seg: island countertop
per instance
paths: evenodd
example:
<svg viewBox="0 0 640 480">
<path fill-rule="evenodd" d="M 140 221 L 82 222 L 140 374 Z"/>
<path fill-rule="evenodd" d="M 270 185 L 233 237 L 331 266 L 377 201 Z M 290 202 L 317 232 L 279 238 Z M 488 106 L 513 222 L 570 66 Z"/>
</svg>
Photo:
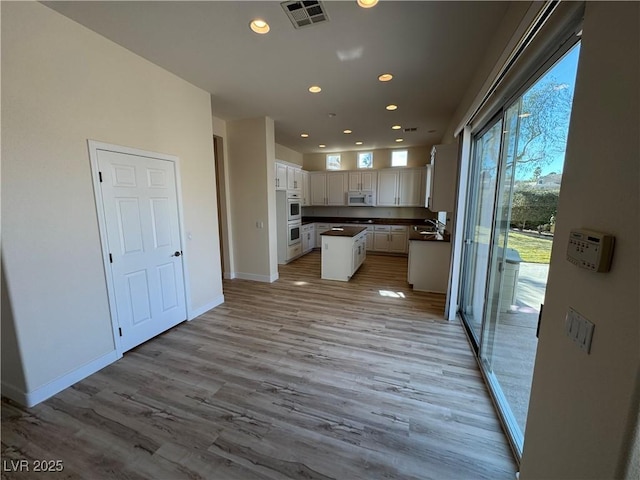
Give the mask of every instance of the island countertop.
<svg viewBox="0 0 640 480">
<path fill-rule="evenodd" d="M 366 227 L 354 226 L 345 226 L 343 227 L 337 227 L 320 233 L 323 236 L 352 237 L 356 236 L 362 232 L 366 230 Z"/>
</svg>

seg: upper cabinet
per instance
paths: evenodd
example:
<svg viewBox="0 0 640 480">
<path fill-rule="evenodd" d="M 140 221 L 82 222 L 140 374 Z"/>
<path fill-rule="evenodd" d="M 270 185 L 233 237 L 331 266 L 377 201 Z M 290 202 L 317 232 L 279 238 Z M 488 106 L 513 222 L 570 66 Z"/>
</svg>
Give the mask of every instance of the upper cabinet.
<svg viewBox="0 0 640 480">
<path fill-rule="evenodd" d="M 275 164 L 275 184 L 276 190 L 287 190 L 287 165 L 277 162 Z"/>
<path fill-rule="evenodd" d="M 322 206 L 320 205 L 338 206 L 342 206 L 346 205 L 347 178 L 344 172 L 310 172 L 311 205 Z"/>
<path fill-rule="evenodd" d="M 377 180 L 377 171 L 348 171 L 348 192 L 361 191 L 373 192 L 376 190 Z"/>
<path fill-rule="evenodd" d="M 283 190 L 294 191 L 300 193 L 302 192 L 303 184 L 301 167 L 283 162 L 283 161 L 276 160 L 275 165 L 275 184 L 276 190 Z"/>
<path fill-rule="evenodd" d="M 301 198 L 302 202 L 302 206 L 311 206 L 311 195 L 310 180 L 310 176 L 309 172 L 302 170 L 301 173 L 302 183 Z"/>
<path fill-rule="evenodd" d="M 377 206 L 423 206 L 423 178 L 424 174 L 423 169 L 384 169 L 378 171 L 377 187 Z"/>
<path fill-rule="evenodd" d="M 302 176 L 301 169 L 295 167 L 287 166 L 287 190 L 298 191 L 302 191 Z"/>
<path fill-rule="evenodd" d="M 432 148 L 431 155 L 431 163 L 427 168 L 427 179 L 425 193 L 425 201 L 424 206 L 434 212 L 444 211 L 449 212 L 453 212 L 455 207 L 456 185 L 457 177 L 457 160 L 458 148 L 457 144 L 450 144 L 446 145 L 436 145 Z"/>
</svg>

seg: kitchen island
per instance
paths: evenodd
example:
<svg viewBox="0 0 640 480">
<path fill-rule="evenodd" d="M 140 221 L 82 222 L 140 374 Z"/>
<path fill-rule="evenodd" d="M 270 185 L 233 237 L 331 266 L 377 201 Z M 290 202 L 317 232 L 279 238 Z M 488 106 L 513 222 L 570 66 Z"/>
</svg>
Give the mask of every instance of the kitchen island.
<svg viewBox="0 0 640 480">
<path fill-rule="evenodd" d="M 333 228 L 321 233 L 321 278 L 331 280 L 348 281 L 358 269 L 364 261 L 366 257 L 366 227 L 354 226 L 343 226 L 345 227 Z"/>
</svg>

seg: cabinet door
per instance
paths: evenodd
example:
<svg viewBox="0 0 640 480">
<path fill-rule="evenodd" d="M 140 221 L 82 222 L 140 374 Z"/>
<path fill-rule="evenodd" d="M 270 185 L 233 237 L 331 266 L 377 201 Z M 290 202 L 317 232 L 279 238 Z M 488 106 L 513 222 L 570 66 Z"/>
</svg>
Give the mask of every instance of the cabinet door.
<svg viewBox="0 0 640 480">
<path fill-rule="evenodd" d="M 287 169 L 287 190 L 294 191 L 298 191 L 302 188 L 301 173 L 301 169 L 293 167 L 287 166 L 286 171 Z"/>
<path fill-rule="evenodd" d="M 370 251 L 374 250 L 374 234 L 373 230 L 371 230 L 367 229 L 366 236 L 366 250 Z"/>
<path fill-rule="evenodd" d="M 359 172 L 349 172 L 348 175 L 348 190 L 351 191 L 359 191 L 362 189 L 361 186 L 361 173 Z"/>
<path fill-rule="evenodd" d="M 398 171 L 385 170 L 378 172 L 377 206 L 397 206 L 397 195 Z"/>
<path fill-rule="evenodd" d="M 407 253 L 407 232 L 391 232 L 390 234 L 389 251 L 396 253 Z"/>
<path fill-rule="evenodd" d="M 398 205 L 402 206 L 422 206 L 422 170 L 420 169 L 399 170 L 399 191 L 398 195 L 399 199 Z"/>
<path fill-rule="evenodd" d="M 425 202 L 424 204 L 425 208 L 431 209 L 432 203 L 432 195 L 433 187 L 432 183 L 433 181 L 432 168 L 433 168 L 431 164 L 427 164 L 425 172 Z"/>
<path fill-rule="evenodd" d="M 302 187 L 301 192 L 302 206 L 308 206 L 311 204 L 310 199 L 310 193 L 311 195 L 310 186 L 310 177 L 309 172 L 301 171 L 301 179 Z"/>
<path fill-rule="evenodd" d="M 390 237 L 390 232 L 374 232 L 373 237 L 373 251 L 389 251 Z"/>
<path fill-rule="evenodd" d="M 310 173 L 310 182 L 311 196 L 310 194 L 311 205 L 325 205 L 327 200 L 326 189 L 326 173 Z"/>
<path fill-rule="evenodd" d="M 433 211 L 445 211 L 449 212 L 454 211 L 457 175 L 457 158 L 458 148 L 456 144 L 448 145 L 437 145 L 433 147 L 432 152 L 433 179 L 432 184 L 431 207 L 428 208 Z"/>
<path fill-rule="evenodd" d="M 370 191 L 372 192 L 376 190 L 377 178 L 377 172 L 370 171 L 368 172 L 361 172 L 361 190 L 366 191 Z"/>
<path fill-rule="evenodd" d="M 346 177 L 344 173 L 340 172 L 341 173 L 328 173 L 326 176 L 326 181 L 327 205 L 333 205 L 335 206 L 346 205 Z"/>
<path fill-rule="evenodd" d="M 275 180 L 276 184 L 275 186 L 277 190 L 287 190 L 287 166 L 283 164 L 275 162 Z"/>
<path fill-rule="evenodd" d="M 309 248 L 310 250 L 315 248 L 316 246 L 316 231 L 315 224 L 311 224 L 311 226 L 309 229 Z"/>
<path fill-rule="evenodd" d="M 301 241 L 302 245 L 302 251 L 303 253 L 308 251 L 309 249 L 309 231 L 307 228 L 303 227 L 302 233 L 302 237 Z"/>
</svg>

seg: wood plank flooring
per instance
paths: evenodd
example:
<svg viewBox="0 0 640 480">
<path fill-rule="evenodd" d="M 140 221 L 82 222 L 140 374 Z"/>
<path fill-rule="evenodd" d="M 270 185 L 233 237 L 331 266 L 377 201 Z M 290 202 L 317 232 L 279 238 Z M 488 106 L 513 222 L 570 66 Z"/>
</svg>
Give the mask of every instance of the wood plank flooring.
<svg viewBox="0 0 640 480">
<path fill-rule="evenodd" d="M 517 469 L 460 323 L 443 321 L 444 296 L 411 291 L 406 282 L 406 258 L 370 255 L 350 283 L 320 280 L 320 252 L 314 252 L 280 269 L 280 279 L 272 285 L 234 279 L 224 282 L 225 303 L 193 321 L 182 324 L 127 353 L 124 358 L 35 407 L 27 410 L 6 399 L 2 399 L 2 478 L 145 479 L 513 479 Z M 64 472 L 43 474 L 11 472 L 9 460 L 63 460 Z"/>
</svg>

